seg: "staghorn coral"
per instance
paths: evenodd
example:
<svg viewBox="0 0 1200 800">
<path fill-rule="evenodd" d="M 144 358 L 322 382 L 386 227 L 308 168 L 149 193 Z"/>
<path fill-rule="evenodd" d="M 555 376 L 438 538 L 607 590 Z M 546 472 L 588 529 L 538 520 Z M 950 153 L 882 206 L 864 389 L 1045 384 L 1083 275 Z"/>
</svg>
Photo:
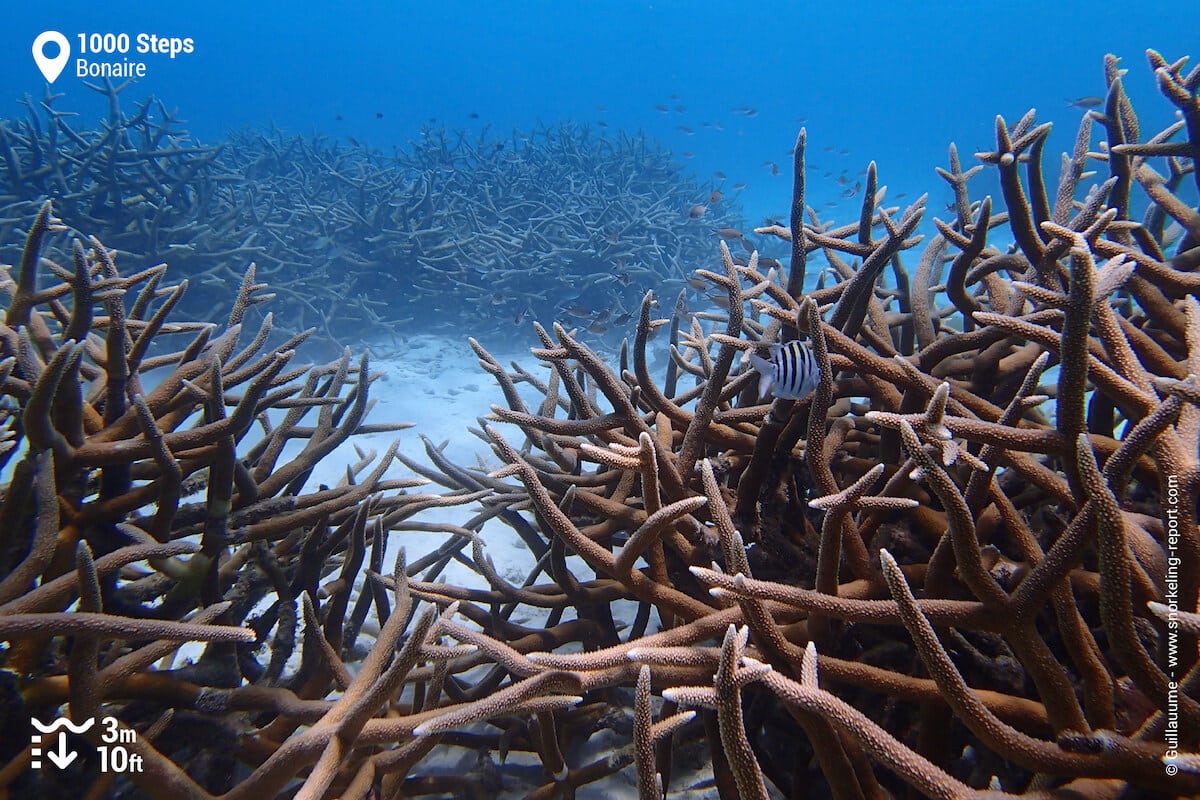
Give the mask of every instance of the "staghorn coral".
<svg viewBox="0 0 1200 800">
<path fill-rule="evenodd" d="M 642 134 L 598 135 L 584 124 L 564 123 L 506 136 L 425 126 L 417 139 L 388 156 L 362 145 L 252 133 L 233 136 L 221 164 L 253 180 L 237 191 L 241 230 L 269 229 L 271 238 L 260 261 L 277 292 L 285 287 L 301 318 L 345 338 L 349 330 L 403 324 L 407 329 L 470 330 L 481 335 L 509 332 L 527 319 L 565 314 L 600 334 L 649 288 L 671 278 L 677 286 L 711 252 L 714 227 L 738 225 L 737 208 L 722 198 L 706 205 L 703 216 L 691 218 L 687 211 L 709 196 L 711 187 L 699 187 L 664 150 Z M 313 287 L 336 286 L 340 294 L 336 319 L 314 317 Z"/>
<path fill-rule="evenodd" d="M 1191 208 L 1200 72 L 1149 54 L 1164 94 L 1181 109 L 1184 120 L 1143 143 L 1114 58 L 1106 60 L 1107 106 L 1084 120 L 1051 204 L 1040 164 L 1050 126 L 998 119 L 996 150 L 978 157 L 999 172 L 1006 210 L 969 198 L 969 177 L 952 148 L 947 178 L 955 190 L 957 217 L 938 225 L 911 277 L 902 265 L 925 211 L 923 199 L 905 210 L 887 209 L 872 166 L 860 221 L 834 228 L 803 207 L 803 132 L 797 144 L 796 208 L 789 228 L 759 229 L 792 241 L 790 275 L 738 264 L 725 249 L 723 271 L 698 273 L 728 295 L 729 314 L 702 314 L 672 353 L 671 370 L 695 376 L 694 390 L 663 392 L 646 367 L 654 301 L 648 294 L 628 357 L 614 370 L 560 326 L 546 332 L 535 355 L 552 369 L 539 409 L 530 409 L 515 388 L 533 375 L 507 371 L 476 347 L 509 399 L 482 431 L 521 486 L 552 551 L 545 585 L 494 588 L 507 599 L 563 593 L 604 630 L 580 641 L 587 653 L 533 653 L 530 662 L 591 677 L 633 675 L 626 662 L 650 664 L 653 684 L 670 700 L 714 709 L 704 728 L 721 797 L 765 797 L 764 776 L 787 796 L 812 783 L 808 753 L 836 797 L 876 796 L 906 783 L 931 796 L 968 796 L 977 789 L 1031 794 L 1195 793 L 1200 779 L 1185 766 L 1200 737 L 1196 640 L 1189 628 L 1200 578 L 1197 526 L 1200 321 L 1194 235 L 1200 216 Z M 750 376 L 732 370 L 734 355 L 798 331 L 808 337 L 822 368 L 822 384 L 810 401 L 757 404 Z M 661 633 L 620 635 L 591 593 L 618 588 L 661 619 Z M 804 263 L 823 253 L 837 282 L 800 296 Z M 1165 218 L 1189 231 L 1173 257 L 1162 250 Z M 1098 162 L 1111 176 L 1078 199 L 1089 162 Z M 554 549 L 581 557 L 596 576 L 585 584 Z M 1128 218 L 1139 188 L 1147 196 L 1144 221 Z M 1169 596 L 1181 621 L 1164 625 L 1159 606 Z M 1103 125 L 1108 147 L 1091 150 L 1091 124 Z M 494 422 L 517 425 L 526 443 L 519 448 Z M 708 644 L 730 626 L 744 626 L 718 650 Z M 1148 164 L 1166 157 L 1166 180 Z"/>
<path fill-rule="evenodd" d="M 1041 161 L 1049 126 L 997 120 L 997 149 L 979 158 L 999 172 L 1004 203 L 970 199 L 970 175 L 951 148 L 955 219 L 939 221 L 911 276 L 903 266 L 925 212 L 923 199 L 903 211 L 886 206 L 872 166 L 860 220 L 835 228 L 804 207 L 803 132 L 798 140 L 791 227 L 760 230 L 791 241 L 788 276 L 722 252 L 721 270 L 699 273 L 727 298 L 728 312 L 674 313 L 670 371 L 661 385 L 648 372 L 654 297 L 644 296 L 633 342 L 615 369 L 563 327 L 537 328 L 547 374 L 499 364 L 478 341 L 471 344 L 506 399 L 477 430 L 503 464 L 492 472 L 452 464 L 427 440 L 428 465 L 395 455 L 448 490 L 443 496 L 386 495 L 382 474 L 307 501 L 297 488 L 329 436 L 363 430 L 367 366 L 352 379 L 348 359 L 306 383 L 297 405 L 324 404 L 317 427 L 301 430 L 297 410 L 271 443 L 295 434 L 316 439 L 289 470 L 269 443 L 235 459 L 231 441 L 251 413 L 286 404 L 281 349 L 254 365 L 200 333 L 155 405 L 135 384 L 148 359 L 127 332 L 142 329 L 154 288 L 125 315 L 119 293 L 156 276 L 119 277 L 99 242 L 77 250 L 75 275 L 54 266 L 64 285 L 38 290 L 33 267 L 51 214 L 39 216 L 10 292 L 5 390 L 20 411 L 7 417 L 8 441 L 29 443 L 0 511 L 22 515 L 23 538 L 6 546 L 11 586 L 39 587 L 0 606 L 0 628 L 27 662 L 11 692 L 28 706 L 120 713 L 141 731 L 147 773 L 129 776 L 150 796 L 494 796 L 501 774 L 493 763 L 449 774 L 432 764 L 435 751 L 464 749 L 538 767 L 531 797 L 563 797 L 631 767 L 642 799 L 689 790 L 684 754 L 706 752 L 717 796 L 881 797 L 911 788 L 925 796 L 1189 796 L 1200 792 L 1196 622 L 1200 548 L 1195 512 L 1200 479 L 1200 309 L 1194 160 L 1200 148 L 1200 71 L 1149 53 L 1162 93 L 1183 112 L 1181 122 L 1143 142 L 1115 58 L 1106 59 L 1106 109 L 1084 118 L 1051 203 Z M 278 619 L 250 625 L 261 642 L 276 624 L 269 668 L 216 643 L 192 672 L 162 674 L 147 667 L 174 646 L 164 628 L 153 643 L 110 644 L 149 627 L 120 618 L 145 597 L 163 597 L 176 637 L 239 636 L 247 583 L 277 597 Z M 823 377 L 811 400 L 758 402 L 753 375 L 734 367 L 738 353 L 796 334 L 809 338 Z M 482 503 L 448 546 L 382 576 L 382 543 L 427 503 Z M 212 784 L 165 734 L 175 716 L 241 726 L 233 752 L 248 767 L 227 785 Z M 495 573 L 479 531 L 489 519 L 511 526 L 530 549 L 529 577 L 518 587 Z M 375 644 L 354 672 L 347 668 L 349 589 L 371 548 L 371 567 L 354 614 L 374 603 L 381 621 Z M 74 517 L 88 509 L 146 548 L 196 549 L 184 570 Z M 583 748 L 599 729 L 620 730 L 612 706 L 632 708 L 633 730 L 600 756 Z M 205 470 L 208 499 L 199 516 L 179 505 L 184 476 Z M 304 616 L 304 660 L 293 674 L 274 653 Z M 451 585 L 435 577 L 451 557 L 479 572 L 482 587 Z M 283 493 L 291 505 L 280 520 L 231 520 Z M 806 262 L 820 252 L 830 265 L 816 290 L 802 294 Z M 29 779 L 19 752 L 0 771 L 0 787 Z M 1188 231 L 1174 256 L 1163 251 L 1165 218 Z M 315 591 L 321 561 L 342 552 L 339 576 Z M 150 556 L 163 576 L 144 579 L 119 567 Z M 1110 176 L 1079 198 L 1092 162 Z M 619 627 L 616 602 L 637 603 L 632 625 Z M 105 348 L 77 344 L 94 328 L 105 333 Z M 1103 125 L 1107 147 L 1091 150 L 1092 123 Z M 1141 223 L 1128 217 L 1141 192 L 1148 206 Z M 31 601 L 56 609 L 28 623 Z M 106 303 L 107 317 L 85 318 L 92 302 Z M 73 641 L 53 638 L 73 615 Z M 167 498 L 141 516 L 145 495 Z M 249 276 L 237 308 L 256 296 Z M 128 394 L 135 411 L 111 412 Z M 60 613 L 77 593 L 80 612 Z M 241 398 L 224 390 L 250 381 Z"/>
<path fill-rule="evenodd" d="M 237 132 L 217 147 L 198 144 L 160 100 L 147 99 L 127 115 L 118 101 L 124 88 L 107 83 L 90 87 L 109 98 L 109 116 L 97 130 L 76 129 L 51 94 L 38 103 L 27 97 L 28 119 L 0 124 L 0 242 L 10 242 L 46 198 L 55 198 L 57 214 L 77 236 L 96 235 L 132 269 L 166 263 L 192 283 L 179 311 L 194 318 L 217 322 L 231 311 L 227 286 L 251 259 L 275 293 L 276 324 L 291 336 L 311 326 L 328 342 L 360 341 L 363 329 L 439 330 L 468 328 L 478 333 L 508 332 L 528 319 L 570 313 L 579 325 L 600 335 L 649 289 L 670 278 L 676 286 L 711 253 L 714 228 L 740 226 L 737 206 L 689 178 L 666 151 L 642 134 L 599 135 L 583 124 L 565 123 L 507 136 L 426 126 L 417 140 L 389 155 L 359 143 L 254 131 Z"/>
<path fill-rule="evenodd" d="M 422 482 L 383 477 L 396 451 L 365 453 L 340 485 L 306 492 L 302 486 L 316 463 L 350 435 L 400 430 L 404 424 L 368 425 L 370 370 L 366 356 L 353 364 L 349 353 L 324 366 L 289 366 L 303 335 L 268 349 L 271 316 L 244 342 L 242 321 L 247 308 L 270 298 L 248 269 L 226 326 L 166 321 L 187 283 L 162 287 L 163 267 L 122 275 L 101 241 L 73 245 L 73 271 L 39 257 L 45 239 L 62 226 L 45 203 L 34 221 L 15 276 L 5 269 L 3 287 L 10 298 L 0 331 L 5 412 L 4 463 L 16 459 L 0 505 L 0 637 L 9 642 L 2 664 L 17 679 L 5 698 L 12 731 L 28 730 L 30 715 L 49 720 L 62 705 L 77 722 L 102 712 L 143 731 L 146 787 L 153 795 L 182 780 L 171 757 L 201 759 L 179 730 L 198 721 L 195 712 L 266 709 L 324 697 L 330 685 L 354 688 L 339 654 L 351 652 L 371 605 L 385 622 L 380 638 L 395 642 L 408 620 L 403 596 L 393 605 L 385 592 L 366 590 L 351 607 L 351 593 L 367 556 L 375 570 L 382 568 L 384 530 L 422 507 L 468 502 L 472 496 L 431 496 L 403 491 Z M 93 759 L 61 774 L 27 773 L 30 750 L 8 751 L 3 785 L 28 795 L 55 793 L 54 782 L 105 781 Z M 152 669 L 188 641 L 211 642 L 194 664 L 174 669 Z M 217 715 L 210 727 L 216 748 L 236 748 L 237 720 Z M 232 774 L 214 763 L 194 776 L 215 791 L 231 788 Z M 389 650 L 385 643 L 359 669 L 359 682 Z M 61 281 L 39 286 L 40 263 Z M 169 744 L 161 752 L 148 743 L 158 737 Z M 288 662 L 301 644 L 299 664 Z M 316 424 L 299 424 L 313 411 Z M 277 777 L 280 788 L 295 772 Z M 302 615 L 304 640 L 296 641 Z M 166 345 L 184 336 L 182 348 Z"/>
<path fill-rule="evenodd" d="M 224 173 L 217 165 L 222 148 L 206 146 L 189 137 L 181 120 L 160 101 L 150 97 L 128 114 L 121 108 L 120 94 L 132 84 L 132 79 L 117 86 L 106 80 L 103 85 L 86 84 L 107 97 L 109 114 L 94 130 L 78 130 L 70 123 L 74 113 L 60 110 L 56 104 L 64 96 L 48 93 L 38 102 L 28 95 L 22 100 L 29 113 L 24 120 L 0 120 L 0 240 L 9 248 L 47 198 L 54 198 L 57 216 L 79 237 L 99 236 L 111 250 L 120 250 L 129 267 L 149 267 L 168 259 L 181 268 L 192 258 L 244 264 L 260 251 L 229 244 L 231 215 L 219 212 L 219 187 L 240 178 Z"/>
</svg>

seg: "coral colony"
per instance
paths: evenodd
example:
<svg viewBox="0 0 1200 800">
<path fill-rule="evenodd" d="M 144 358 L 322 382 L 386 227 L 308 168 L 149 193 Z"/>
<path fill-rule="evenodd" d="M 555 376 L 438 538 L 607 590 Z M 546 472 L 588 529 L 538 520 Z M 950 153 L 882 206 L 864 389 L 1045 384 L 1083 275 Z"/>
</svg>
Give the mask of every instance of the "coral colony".
<svg viewBox="0 0 1200 800">
<path fill-rule="evenodd" d="M 442 450 L 364 452 L 336 486 L 306 487 L 312 469 L 346 438 L 403 426 L 368 418 L 373 375 L 366 356 L 297 367 L 298 328 L 278 343 L 256 305 L 271 299 L 333 335 L 386 314 L 348 288 L 398 258 L 418 267 L 395 276 L 403 314 L 445 296 L 433 313 L 477 323 L 471 285 L 501 292 L 517 311 L 532 287 L 504 281 L 520 251 L 534 273 L 569 273 L 620 305 L 626 289 L 615 266 L 596 273 L 599 247 L 619 249 L 635 285 L 683 253 L 692 235 L 655 218 L 654 155 L 638 140 L 589 144 L 557 128 L 492 151 L 432 131 L 397 175 L 364 150 L 270 135 L 240 139 L 222 153 L 175 139 L 170 119 L 149 103 L 127 118 L 116 107 L 102 134 L 77 134 L 56 114 L 2 127 L 4 234 L 27 228 L 24 252 L 4 276 L 2 448 L 8 476 L 0 504 L 1 789 L 8 797 L 297 798 L 493 797 L 507 790 L 545 799 L 616 785 L 642 797 L 1088 797 L 1193 796 L 1200 792 L 1200 537 L 1197 533 L 1200 421 L 1199 70 L 1149 52 L 1150 66 L 1179 119 L 1162 132 L 1143 133 L 1112 56 L 1102 103 L 1086 113 L 1055 185 L 1045 171 L 1048 124 L 997 118 L 995 147 L 967 169 L 953 147 L 944 171 L 956 201 L 932 238 L 916 235 L 927 206 L 889 207 L 872 165 L 856 222 L 829 224 L 805 204 L 805 132 L 796 141 L 791 223 L 756 231 L 791 243 L 785 269 L 720 248 L 695 275 L 724 302 L 691 315 L 681 306 L 665 318 L 648 292 L 633 309 L 628 346 L 608 361 L 564 325 L 537 326 L 536 368 L 500 365 L 478 341 L 470 343 L 503 397 L 475 431 L 494 454 L 490 468 L 452 463 Z M 760 393 L 750 357 L 792 340 L 805 342 L 817 387 L 800 401 Z M 627 184 L 564 182 L 553 200 L 516 200 L 569 153 L 589 164 L 632 160 Z M 70 740 L 82 756 L 60 769 L 33 769 L 35 719 L 63 716 L 87 730 Z M 519 585 L 498 574 L 485 552 L 484 523 L 509 525 L 526 546 L 528 575 Z M 385 559 L 415 529 L 447 533 L 444 547 Z M 174 321 L 193 293 L 220 310 L 219 323 Z M 983 169 L 997 172 L 1002 197 L 973 197 L 971 178 Z M 427 520 L 431 510 L 452 505 L 472 514 L 461 526 Z M 227 179 L 230 162 L 265 176 L 257 191 Z M 686 187 L 665 186 L 672 215 L 690 220 Z M 126 769 L 101 773 L 98 755 L 119 740 Z M 395 458 L 415 468 L 431 485 L 384 476 Z M 451 560 L 478 574 L 473 586 L 440 579 Z M 223 272 L 254 257 L 262 262 L 227 290 Z M 296 231 L 322 224 L 327 242 L 307 250 Z M 801 290 L 818 256 L 828 263 L 814 291 Z M 650 357 L 670 347 L 664 376 Z M 504 209 L 530 202 L 517 223 Z M 184 642 L 195 656 L 170 660 Z"/>
<path fill-rule="evenodd" d="M 238 132 L 220 147 L 192 140 L 174 114 L 158 100 L 148 100 L 126 115 L 117 102 L 123 85 L 94 85 L 109 99 L 110 113 L 99 131 L 74 130 L 51 96 L 38 103 L 27 97 L 28 119 L 0 126 L 0 247 L 12 246 L 46 197 L 54 198 L 56 215 L 81 238 L 95 236 L 120 254 L 122 267 L 134 269 L 165 263 L 190 281 L 179 311 L 195 319 L 225 316 L 234 300 L 227 288 L 252 260 L 276 296 L 271 307 L 278 325 L 292 335 L 311 327 L 328 340 L 357 341 L 364 331 L 448 330 L 510 336 L 514 328 L 529 330 L 528 320 L 559 315 L 595 333 L 629 323 L 645 290 L 681 286 L 694 269 L 713 260 L 715 229 L 735 230 L 740 221 L 721 193 L 686 180 L 670 155 L 640 135 L 607 137 L 574 122 L 503 136 L 426 127 L 416 141 L 388 156 L 361 144 L 260 132 Z M 694 219 L 686 211 L 694 205 L 702 210 Z"/>
</svg>

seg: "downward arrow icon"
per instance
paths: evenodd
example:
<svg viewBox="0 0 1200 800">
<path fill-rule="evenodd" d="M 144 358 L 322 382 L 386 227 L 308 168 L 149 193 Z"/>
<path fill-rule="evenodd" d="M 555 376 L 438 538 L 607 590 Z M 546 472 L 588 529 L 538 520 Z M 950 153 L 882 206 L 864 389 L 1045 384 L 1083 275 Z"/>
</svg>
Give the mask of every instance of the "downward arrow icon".
<svg viewBox="0 0 1200 800">
<path fill-rule="evenodd" d="M 58 751 L 48 750 L 45 755 L 60 769 L 64 769 L 72 763 L 79 754 L 67 748 L 66 736 L 66 732 L 60 732 L 58 739 Z"/>
</svg>

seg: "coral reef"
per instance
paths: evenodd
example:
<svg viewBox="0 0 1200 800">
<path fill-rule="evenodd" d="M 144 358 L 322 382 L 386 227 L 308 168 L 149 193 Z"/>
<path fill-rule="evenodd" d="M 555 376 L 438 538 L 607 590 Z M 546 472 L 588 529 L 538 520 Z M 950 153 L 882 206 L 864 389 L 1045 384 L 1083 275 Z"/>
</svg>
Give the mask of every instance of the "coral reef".
<svg viewBox="0 0 1200 800">
<path fill-rule="evenodd" d="M 75 271 L 47 264 L 62 283 L 38 288 L 39 245 L 55 223 L 45 206 L 30 232 L 2 333 L 8 455 L 22 454 L 0 508 L 6 713 L 110 714 L 137 731 L 146 771 L 126 776 L 150 797 L 494 797 L 504 779 L 532 764 L 535 798 L 564 797 L 623 773 L 644 800 L 698 789 L 723 798 L 893 796 L 1158 797 L 1200 794 L 1199 496 L 1200 490 L 1200 216 L 1193 208 L 1200 179 L 1200 71 L 1149 52 L 1150 65 L 1180 121 L 1144 139 L 1115 58 L 1107 57 L 1104 109 L 1086 114 L 1052 193 L 1042 163 L 1050 126 L 996 119 L 996 147 L 965 171 L 953 146 L 944 176 L 955 191 L 954 215 L 926 243 L 918 234 L 926 202 L 890 208 L 870 166 L 860 219 L 843 227 L 824 223 L 804 203 L 805 132 L 796 140 L 791 225 L 759 230 L 791 242 L 787 273 L 721 251 L 720 268 L 697 273 L 725 296 L 720 310 L 656 320 L 654 296 L 644 295 L 631 344 L 612 365 L 561 325 L 537 329 L 545 376 L 473 348 L 505 397 L 477 431 L 502 463 L 497 470 L 457 466 L 426 441 L 427 464 L 390 449 L 367 476 L 305 494 L 303 477 L 336 439 L 367 430 L 367 361 L 288 371 L 291 344 L 260 354 L 265 333 L 238 351 L 241 316 L 263 289 L 247 274 L 225 333 L 164 323 L 180 290 L 160 288 L 156 269 L 122 277 L 100 241 L 74 247 Z M 738 355 L 803 335 L 822 370 L 819 388 L 803 402 L 755 397 L 756 374 L 737 365 Z M 443 549 L 384 569 L 388 536 L 432 524 L 413 518 L 431 504 L 481 504 Z M 479 532 L 489 520 L 509 525 L 529 548 L 529 575 L 519 587 L 496 573 Z M 29 773 L 27 749 L 6 753 L 0 787 L 32 791 L 51 779 Z M 394 456 L 445 489 L 419 496 L 382 476 Z M 181 730 L 206 729 L 245 770 L 214 768 Z M 152 669 L 182 639 L 211 641 L 194 667 Z M 671 327 L 669 373 L 657 382 L 647 362 L 653 331 Z M 682 756 L 698 747 L 712 763 L 710 786 L 682 785 Z M 1003 199 L 971 199 L 970 178 L 985 167 L 997 170 Z M 479 573 L 479 586 L 450 585 L 436 576 L 451 558 Z M 107 785 L 90 762 L 60 776 L 101 795 Z M 475 768 L 435 769 L 434 755 L 459 750 L 480 754 Z M 193 340 L 179 352 L 150 355 L 150 339 L 185 333 Z M 806 265 L 820 253 L 828 263 L 815 291 L 804 293 Z M 152 393 L 141 390 L 142 375 L 156 365 L 174 370 Z M 584 749 L 604 729 L 621 743 L 598 755 Z M 354 647 L 373 611 L 378 621 L 367 655 Z M 1173 255 L 1164 248 L 1169 219 L 1184 229 Z M 291 462 L 280 455 L 289 438 L 306 440 Z M 243 438 L 257 420 L 264 439 L 247 449 Z M 619 624 L 621 602 L 636 604 L 629 627 Z M 301 657 L 289 660 L 303 619 Z M 920 245 L 914 272 L 903 262 Z"/>
<path fill-rule="evenodd" d="M 602 334 L 611 324 L 625 324 L 643 293 L 669 279 L 680 287 L 689 272 L 711 256 L 715 229 L 740 227 L 736 207 L 720 193 L 686 178 L 672 155 L 641 134 L 602 135 L 576 122 L 504 136 L 426 126 L 418 139 L 389 156 L 358 142 L 250 131 L 236 133 L 218 147 L 199 144 L 160 100 L 148 99 L 127 115 L 118 101 L 122 86 L 92 86 L 109 98 L 109 116 L 98 130 L 75 130 L 50 95 L 38 104 L 27 96 L 28 119 L 0 125 L 0 242 L 9 243 L 46 198 L 55 198 L 57 216 L 77 235 L 99 237 L 130 270 L 165 263 L 192 283 L 179 312 L 218 323 L 231 309 L 227 286 L 251 260 L 276 294 L 277 325 L 290 336 L 312 326 L 328 341 L 358 343 L 364 329 L 468 330 L 481 335 L 526 328 L 526 318 L 550 320 L 569 313 L 581 327 Z"/>
</svg>

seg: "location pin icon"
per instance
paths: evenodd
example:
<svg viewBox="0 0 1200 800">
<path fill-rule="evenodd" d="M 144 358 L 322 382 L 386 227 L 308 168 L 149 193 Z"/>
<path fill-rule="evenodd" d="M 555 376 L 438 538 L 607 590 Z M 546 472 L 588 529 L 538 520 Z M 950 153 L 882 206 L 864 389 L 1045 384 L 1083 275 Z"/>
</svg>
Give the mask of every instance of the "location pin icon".
<svg viewBox="0 0 1200 800">
<path fill-rule="evenodd" d="M 47 30 L 38 35 L 33 42 L 32 51 L 35 63 L 47 81 L 52 85 L 62 72 L 70 58 L 70 47 L 68 39 L 59 31 Z M 49 58 L 45 56 L 44 49 L 47 43 L 55 43 L 58 47 L 58 55 Z"/>
</svg>

